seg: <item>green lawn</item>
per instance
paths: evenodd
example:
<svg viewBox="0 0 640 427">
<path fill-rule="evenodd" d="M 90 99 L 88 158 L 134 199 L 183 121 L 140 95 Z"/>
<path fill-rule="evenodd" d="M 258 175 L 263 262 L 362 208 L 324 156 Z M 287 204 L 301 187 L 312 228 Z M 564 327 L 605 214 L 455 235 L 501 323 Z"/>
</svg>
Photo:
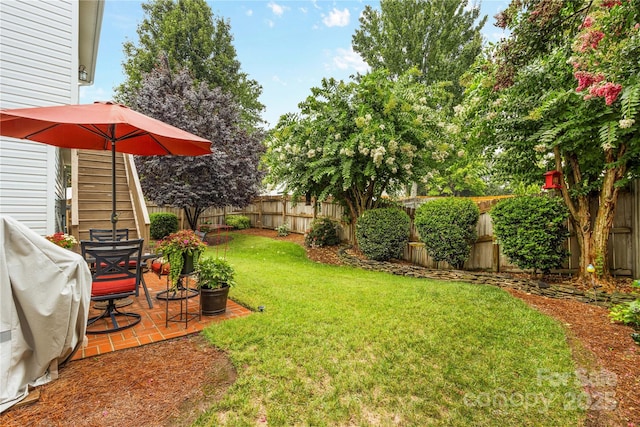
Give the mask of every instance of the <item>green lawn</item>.
<svg viewBox="0 0 640 427">
<path fill-rule="evenodd" d="M 572 374 L 575 369 L 562 327 L 557 322 L 536 312 L 499 288 L 401 277 L 351 268 L 316 264 L 306 259 L 304 249 L 294 244 L 235 233 L 226 256 L 236 269 L 238 286 L 232 289 L 231 297 L 249 307 L 265 306 L 264 312 L 210 326 L 205 333 L 211 343 L 227 352 L 237 368 L 238 378 L 221 401 L 215 403 L 196 425 L 259 425 L 265 418 L 270 426 L 310 425 L 497 426 L 573 426 L 583 424 L 584 412 L 576 407 L 582 395 L 574 383 L 549 380 Z"/>
</svg>

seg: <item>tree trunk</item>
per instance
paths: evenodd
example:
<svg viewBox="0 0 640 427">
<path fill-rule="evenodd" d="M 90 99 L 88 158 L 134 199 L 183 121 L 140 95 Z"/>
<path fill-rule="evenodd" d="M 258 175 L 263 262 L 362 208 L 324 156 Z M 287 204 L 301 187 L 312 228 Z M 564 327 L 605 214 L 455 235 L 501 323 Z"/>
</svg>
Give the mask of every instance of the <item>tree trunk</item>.
<svg viewBox="0 0 640 427">
<path fill-rule="evenodd" d="M 357 208 L 353 200 L 351 200 L 348 196 L 344 199 L 349 210 L 349 213 L 351 228 L 349 239 L 353 244 L 354 248 L 357 249 L 357 243 L 355 231 L 358 216 L 357 212 Z"/>
<path fill-rule="evenodd" d="M 577 276 L 582 279 L 588 279 L 590 274 L 586 271 L 589 264 L 593 265 L 599 278 L 606 278 L 610 276 L 608 260 L 608 252 L 609 234 L 613 225 L 616 204 L 620 189 L 614 185 L 626 174 L 626 166 L 610 167 L 605 170 L 600 191 L 594 195 L 579 195 L 573 200 L 568 192 L 582 181 L 582 176 L 576 155 L 566 152 L 563 158 L 557 145 L 554 150 L 556 165 L 556 170 L 562 172 L 562 163 L 570 166 L 571 173 L 564 177 L 565 185 L 561 187 L 562 196 L 569 211 L 569 218 L 576 234 L 580 255 Z M 590 200 L 597 196 L 598 208 L 595 219 L 591 219 Z M 612 149 L 605 151 L 606 162 L 611 165 L 615 160 L 615 154 Z M 618 157 L 623 155 L 626 148 L 623 143 L 618 150 Z"/>
<path fill-rule="evenodd" d="M 608 263 L 608 242 L 613 222 L 619 190 L 615 185 L 626 173 L 626 167 L 622 166 L 609 168 L 604 172 L 603 181 L 599 192 L 592 196 L 578 196 L 574 201 L 569 194 L 569 190 L 575 183 L 579 183 L 582 179 L 577 160 L 574 156 L 567 155 L 565 159 L 566 163 L 570 164 L 573 174 L 565 178 L 566 185 L 560 190 L 570 213 L 570 220 L 575 231 L 580 252 L 580 259 L 577 277 L 588 280 L 590 273 L 586 272 L 589 264 L 593 265 L 596 269 L 597 278 L 610 278 L 610 269 Z M 598 208 L 595 218 L 592 220 L 590 209 L 590 200 L 597 196 Z M 562 171 L 559 152 L 556 146 L 555 154 L 556 158 L 556 169 Z M 613 153 L 610 149 L 606 154 L 608 164 L 614 163 Z M 619 150 L 619 156 L 624 153 L 626 147 L 622 146 Z"/>
<path fill-rule="evenodd" d="M 575 212 L 570 214 L 570 219 L 577 238 L 578 246 L 580 254 L 577 276 L 581 278 L 585 278 L 587 274 L 586 267 L 591 263 L 589 254 L 591 251 L 591 240 L 592 236 L 591 217 L 589 207 L 589 201 L 588 197 L 580 197 Z"/>
<path fill-rule="evenodd" d="M 591 262 L 596 267 L 596 273 L 599 277 L 604 278 L 610 277 L 610 267 L 608 263 L 608 242 L 612 227 L 619 193 L 619 188 L 614 185 L 624 174 L 627 168 L 621 167 L 608 169 L 605 173 L 598 203 L 598 209 L 593 227 L 592 242 L 590 246 L 591 252 L 589 255 Z"/>
<path fill-rule="evenodd" d="M 204 211 L 204 208 L 197 206 L 193 207 L 184 207 L 183 209 L 186 215 L 188 224 L 190 228 L 195 231 L 197 229 L 197 225 L 200 214 Z"/>
</svg>

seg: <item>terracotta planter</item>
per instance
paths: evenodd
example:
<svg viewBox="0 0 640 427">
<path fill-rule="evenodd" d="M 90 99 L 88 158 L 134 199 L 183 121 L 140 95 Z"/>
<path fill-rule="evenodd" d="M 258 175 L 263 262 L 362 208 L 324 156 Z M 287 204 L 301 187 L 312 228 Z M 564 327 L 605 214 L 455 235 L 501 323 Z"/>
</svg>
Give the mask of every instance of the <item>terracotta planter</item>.
<svg viewBox="0 0 640 427">
<path fill-rule="evenodd" d="M 151 265 L 152 271 L 156 273 L 159 276 L 164 275 L 168 275 L 170 266 L 168 262 L 163 263 L 157 260 L 154 260 Z"/>
<path fill-rule="evenodd" d="M 226 306 L 229 289 L 229 285 L 216 289 L 200 288 L 200 296 L 202 315 L 211 316 L 223 313 L 226 311 Z"/>
<path fill-rule="evenodd" d="M 183 266 L 180 274 L 189 274 L 195 271 L 196 266 L 194 260 L 194 256 L 183 252 Z M 167 262 L 162 263 L 158 260 L 154 260 L 151 266 L 153 271 L 160 276 L 169 274 L 170 264 Z"/>
</svg>

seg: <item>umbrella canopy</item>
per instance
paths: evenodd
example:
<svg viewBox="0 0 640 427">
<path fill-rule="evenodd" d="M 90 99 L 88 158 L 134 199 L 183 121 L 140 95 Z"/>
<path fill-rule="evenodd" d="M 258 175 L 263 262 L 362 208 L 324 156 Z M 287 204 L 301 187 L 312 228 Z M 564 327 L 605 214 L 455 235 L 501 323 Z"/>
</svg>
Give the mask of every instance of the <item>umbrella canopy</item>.
<svg viewBox="0 0 640 427">
<path fill-rule="evenodd" d="M 110 102 L 97 102 L 93 104 L 55 106 L 0 110 L 0 135 L 39 142 L 64 148 L 99 150 L 112 151 L 112 211 L 111 219 L 114 234 L 116 229 L 115 164 L 115 152 L 142 155 L 170 155 L 197 156 L 211 153 L 211 142 L 207 140 L 132 110 L 125 106 Z"/>
<path fill-rule="evenodd" d="M 207 140 L 132 110 L 125 106 L 109 102 L 97 102 L 92 104 L 54 106 L 4 110 L 0 110 L 0 135 L 40 142 L 64 148 L 99 150 L 113 150 L 119 152 L 140 155 L 172 155 L 195 156 L 211 153 L 211 142 Z"/>
</svg>

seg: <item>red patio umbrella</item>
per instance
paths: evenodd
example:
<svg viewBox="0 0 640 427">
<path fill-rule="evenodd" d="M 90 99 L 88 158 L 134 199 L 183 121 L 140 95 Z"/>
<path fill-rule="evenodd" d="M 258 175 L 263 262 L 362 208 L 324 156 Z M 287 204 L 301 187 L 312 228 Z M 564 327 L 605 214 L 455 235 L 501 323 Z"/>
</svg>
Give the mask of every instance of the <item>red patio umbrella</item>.
<svg viewBox="0 0 640 427">
<path fill-rule="evenodd" d="M 95 150 L 107 150 L 112 152 L 112 212 L 111 219 L 114 235 L 116 230 L 115 153 L 119 152 L 140 155 L 168 155 L 197 156 L 211 153 L 211 142 L 207 140 L 132 110 L 125 106 L 111 102 L 97 102 L 92 104 L 55 106 L 0 110 L 0 135 L 40 142 L 58 147 Z"/>
</svg>

